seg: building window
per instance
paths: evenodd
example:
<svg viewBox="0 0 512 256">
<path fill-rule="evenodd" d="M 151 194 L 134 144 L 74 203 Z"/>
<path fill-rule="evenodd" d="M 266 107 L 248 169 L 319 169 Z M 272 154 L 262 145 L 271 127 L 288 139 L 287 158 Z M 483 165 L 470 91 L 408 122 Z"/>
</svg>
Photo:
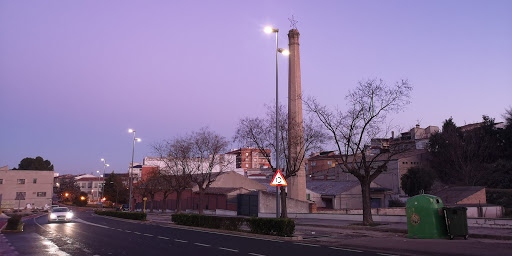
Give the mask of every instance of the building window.
<svg viewBox="0 0 512 256">
<path fill-rule="evenodd" d="M 81 188 L 85 188 L 85 186 L 86 188 L 85 183 L 81 183 Z"/>
<path fill-rule="evenodd" d="M 307 194 L 307 200 L 311 200 L 311 198 L 310 194 Z"/>
<path fill-rule="evenodd" d="M 316 166 L 316 162 L 311 162 L 311 166 Z"/>
<path fill-rule="evenodd" d="M 46 192 L 37 192 L 37 197 L 46 197 Z"/>
<path fill-rule="evenodd" d="M 3 184 L 3 179 L 0 179 L 0 184 Z"/>
<path fill-rule="evenodd" d="M 327 163 L 328 165 L 332 165 L 332 161 L 328 161 Z"/>
<path fill-rule="evenodd" d="M 247 165 L 246 163 L 246 167 L 249 167 L 248 163 Z"/>
<path fill-rule="evenodd" d="M 92 188 L 92 183 L 88 183 L 88 188 Z"/>
<path fill-rule="evenodd" d="M 25 179 L 17 179 L 17 184 L 25 184 Z"/>
<path fill-rule="evenodd" d="M 33 183 L 36 184 L 37 182 L 37 178 L 33 178 Z"/>
</svg>

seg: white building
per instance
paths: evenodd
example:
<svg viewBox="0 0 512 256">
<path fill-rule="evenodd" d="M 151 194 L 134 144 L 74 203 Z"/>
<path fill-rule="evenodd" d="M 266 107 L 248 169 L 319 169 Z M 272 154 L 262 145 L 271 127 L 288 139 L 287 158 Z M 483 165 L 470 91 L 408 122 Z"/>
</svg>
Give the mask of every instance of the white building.
<svg viewBox="0 0 512 256">
<path fill-rule="evenodd" d="M 244 172 L 243 168 L 236 168 L 236 155 L 232 154 L 223 154 L 218 157 L 223 158 L 226 165 L 222 167 L 218 165 L 214 166 L 213 170 L 212 171 L 213 173 L 220 172 L 223 167 L 223 172 L 234 171 L 244 176 Z M 143 161 L 143 165 L 141 166 L 155 167 L 159 167 L 161 169 L 165 169 L 167 166 L 165 162 L 162 158 L 156 157 L 145 157 Z M 204 165 L 206 166 L 208 163 L 205 162 Z M 134 170 L 136 169 L 135 167 Z"/>
<path fill-rule="evenodd" d="M 7 166 L 0 168 L 0 201 L 2 209 L 22 209 L 28 206 L 38 208 L 43 208 L 47 205 L 52 205 L 54 171 L 30 170 L 9 170 Z"/>
</svg>

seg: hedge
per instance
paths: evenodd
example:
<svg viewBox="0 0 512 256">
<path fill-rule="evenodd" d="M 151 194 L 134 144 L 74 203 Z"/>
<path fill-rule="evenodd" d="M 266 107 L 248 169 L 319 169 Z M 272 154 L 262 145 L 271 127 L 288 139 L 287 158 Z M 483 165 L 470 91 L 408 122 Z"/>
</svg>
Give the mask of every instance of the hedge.
<svg viewBox="0 0 512 256">
<path fill-rule="evenodd" d="M 257 218 L 253 217 L 246 221 L 252 233 L 281 236 L 292 236 L 295 230 L 295 224 L 294 220 L 286 218 L 287 219 L 265 218 Z"/>
<path fill-rule="evenodd" d="M 179 225 L 191 226 L 227 230 L 239 231 L 241 226 L 245 223 L 249 226 L 250 232 L 260 234 L 280 236 L 292 236 L 295 230 L 295 222 L 291 219 L 260 218 L 256 218 L 254 217 L 249 219 L 237 217 L 232 217 L 210 216 L 194 214 L 185 214 L 181 213 L 172 215 L 172 221 Z"/>
<path fill-rule="evenodd" d="M 21 215 L 15 214 L 17 215 L 13 215 L 8 219 L 7 224 L 5 229 L 8 230 L 17 230 L 20 224 L 22 217 Z"/>
<path fill-rule="evenodd" d="M 132 212 L 112 211 L 105 211 L 95 210 L 95 213 L 99 215 L 111 216 L 114 217 L 127 219 L 138 220 L 146 220 L 147 213 L 137 212 Z"/>
<path fill-rule="evenodd" d="M 222 229 L 227 230 L 238 231 L 244 222 L 244 218 L 234 217 L 229 217 L 211 216 L 195 214 L 185 214 L 179 213 L 181 214 L 172 214 L 172 221 L 179 225 L 191 226 L 208 228 L 217 229 Z"/>
</svg>

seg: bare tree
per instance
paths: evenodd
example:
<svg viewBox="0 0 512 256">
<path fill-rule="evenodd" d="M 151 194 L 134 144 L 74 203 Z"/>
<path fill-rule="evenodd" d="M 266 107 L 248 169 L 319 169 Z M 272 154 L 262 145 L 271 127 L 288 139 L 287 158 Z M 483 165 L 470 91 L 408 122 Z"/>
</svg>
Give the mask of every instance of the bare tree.
<svg viewBox="0 0 512 256">
<path fill-rule="evenodd" d="M 191 146 L 191 162 L 193 169 L 193 173 L 191 177 L 192 182 L 198 186 L 199 194 L 199 214 L 203 214 L 203 203 L 205 191 L 216 179 L 220 175 L 225 172 L 232 163 L 231 159 L 222 154 L 227 151 L 228 143 L 227 139 L 220 135 L 206 128 L 202 128 L 200 131 L 192 133 L 192 134 L 188 139 Z"/>
<path fill-rule="evenodd" d="M 285 163 L 285 171 L 283 174 L 285 179 L 296 175 L 300 168 L 304 163 L 306 153 L 321 150 L 321 147 L 327 139 L 327 135 L 322 129 L 321 125 L 315 123 L 312 116 L 306 116 L 301 126 L 292 121 L 293 125 L 289 126 L 289 119 L 284 107 L 280 106 L 279 111 L 280 121 L 279 119 L 278 129 L 280 148 L 280 152 L 276 152 L 275 147 L 276 130 L 275 129 L 275 108 L 267 106 L 268 109 L 266 118 L 251 118 L 247 117 L 240 120 L 234 139 L 243 145 L 257 148 L 261 154 L 265 157 L 272 169 L 276 172 L 276 165 L 271 160 L 271 154 L 265 149 L 271 149 L 274 153 L 274 157 Z M 286 196 L 285 187 L 281 186 L 281 218 L 287 218 Z M 303 129 L 303 137 L 296 137 L 289 142 L 288 138 L 290 134 L 296 133 L 299 129 Z M 300 149 L 298 153 L 294 154 L 290 158 L 290 148 L 293 147 Z"/>
<path fill-rule="evenodd" d="M 412 89 L 407 80 L 403 80 L 392 86 L 387 86 L 383 80 L 371 79 L 359 82 L 358 87 L 347 95 L 348 105 L 348 110 L 344 112 L 339 110 L 333 111 L 312 98 L 305 101 L 307 109 L 316 115 L 320 121 L 332 136 L 335 145 L 340 154 L 340 158 L 335 161 L 342 171 L 351 174 L 357 178 L 361 185 L 363 208 L 363 225 L 371 225 L 373 221 L 371 213 L 370 186 L 371 182 L 387 169 L 387 165 L 393 156 L 408 149 L 400 145 L 396 145 L 387 152 L 382 152 L 375 154 L 368 154 L 367 147 L 373 138 L 385 135 L 386 130 L 385 123 L 387 114 L 402 111 L 410 102 L 410 94 Z"/>
<path fill-rule="evenodd" d="M 183 191 L 191 187 L 191 175 L 194 170 L 194 157 L 192 154 L 192 144 L 188 137 L 179 137 L 153 145 L 153 150 L 158 156 L 164 166 L 160 166 L 160 170 L 165 174 L 166 184 L 172 191 L 176 192 L 177 197 L 176 206 L 176 212 L 181 212 L 181 199 Z"/>
<path fill-rule="evenodd" d="M 149 196 L 150 202 L 151 200 L 150 212 L 153 212 L 155 196 L 157 193 L 161 191 L 162 187 L 161 176 L 162 176 L 159 170 L 154 170 L 144 179 L 137 183 L 137 188 L 140 193 L 143 197 Z"/>
</svg>

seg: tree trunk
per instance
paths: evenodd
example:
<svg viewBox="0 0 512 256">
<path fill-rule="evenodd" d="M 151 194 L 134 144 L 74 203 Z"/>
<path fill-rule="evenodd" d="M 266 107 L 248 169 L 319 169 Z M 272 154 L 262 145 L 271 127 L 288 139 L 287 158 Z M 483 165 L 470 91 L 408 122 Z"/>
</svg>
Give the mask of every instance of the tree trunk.
<svg viewBox="0 0 512 256">
<path fill-rule="evenodd" d="M 199 189 L 199 197 L 198 204 L 199 202 L 198 208 L 199 214 L 202 215 L 204 213 L 203 208 L 203 203 L 204 191 L 203 189 Z"/>
<path fill-rule="evenodd" d="M 281 211 L 280 218 L 288 218 L 287 211 L 287 203 L 286 199 L 287 199 L 286 195 L 286 191 L 284 186 L 280 186 L 280 193 L 281 207 Z"/>
<path fill-rule="evenodd" d="M 181 211 L 181 199 L 182 191 L 176 191 L 177 195 L 176 206 L 176 213 L 180 213 Z"/>
<path fill-rule="evenodd" d="M 366 226 L 373 224 L 373 222 L 371 210 L 371 205 L 370 188 L 370 184 L 371 182 L 367 180 L 362 180 L 361 183 L 362 198 L 363 208 L 363 222 L 362 224 Z"/>
<path fill-rule="evenodd" d="M 162 213 L 165 213 L 166 211 L 167 205 L 166 201 L 169 194 L 167 193 L 165 193 L 163 194 L 162 207 L 163 205 L 162 209 Z"/>
<path fill-rule="evenodd" d="M 153 212 L 154 202 L 153 204 L 154 200 L 154 195 L 152 195 L 150 196 L 151 200 L 150 213 L 154 213 Z"/>
</svg>

